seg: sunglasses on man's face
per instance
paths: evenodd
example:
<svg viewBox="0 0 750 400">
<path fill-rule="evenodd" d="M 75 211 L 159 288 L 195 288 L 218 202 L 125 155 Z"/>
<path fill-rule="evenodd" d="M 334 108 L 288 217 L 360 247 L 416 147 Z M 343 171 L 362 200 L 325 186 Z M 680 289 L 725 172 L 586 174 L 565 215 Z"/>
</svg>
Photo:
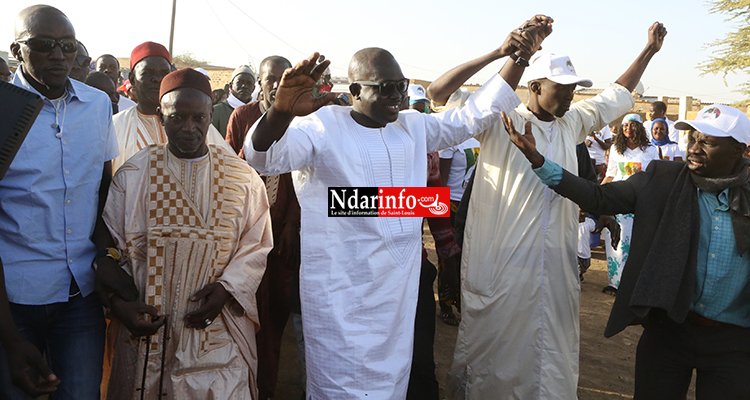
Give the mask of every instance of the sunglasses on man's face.
<svg viewBox="0 0 750 400">
<path fill-rule="evenodd" d="M 386 96 L 390 96 L 397 90 L 400 94 L 404 94 L 408 91 L 409 81 L 408 79 L 403 79 L 396 81 L 386 81 L 381 83 L 369 81 L 356 81 L 352 83 L 357 84 L 364 86 L 369 86 L 378 87 L 378 91 L 380 95 Z"/>
<path fill-rule="evenodd" d="M 75 60 L 78 66 L 82 67 L 89 66 L 91 62 L 92 58 L 87 56 L 81 55 L 77 55 L 79 56 L 76 56 Z"/>
<path fill-rule="evenodd" d="M 50 52 L 54 49 L 56 45 L 59 45 L 63 53 L 73 53 L 77 52 L 78 43 L 76 39 L 70 38 L 61 39 L 41 38 L 30 38 L 26 39 L 18 40 L 16 42 L 25 44 L 30 50 L 38 52 Z"/>
</svg>

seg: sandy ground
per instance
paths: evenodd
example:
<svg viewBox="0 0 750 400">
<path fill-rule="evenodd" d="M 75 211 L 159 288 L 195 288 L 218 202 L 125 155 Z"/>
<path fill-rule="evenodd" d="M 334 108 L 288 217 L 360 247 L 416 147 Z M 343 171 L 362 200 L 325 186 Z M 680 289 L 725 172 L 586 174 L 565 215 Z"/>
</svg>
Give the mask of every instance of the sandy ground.
<svg viewBox="0 0 750 400">
<path fill-rule="evenodd" d="M 604 338 L 603 333 L 614 298 L 601 292 L 607 281 L 606 265 L 603 247 L 592 249 L 592 264 L 581 286 L 581 301 L 580 318 L 581 334 L 580 377 L 578 385 L 578 397 L 582 400 L 598 400 L 633 399 L 635 351 L 642 329 L 638 326 L 631 326 L 621 333 L 609 339 Z M 299 400 L 302 393 L 302 387 L 299 377 L 294 330 L 290 320 L 285 331 L 281 357 L 279 381 L 277 387 L 276 400 Z M 436 335 L 435 348 L 436 374 L 441 388 L 441 399 L 444 392 L 446 374 L 450 368 L 457 332 L 457 327 L 448 326 L 436 318 Z M 424 239 L 432 260 L 435 256 L 431 237 L 426 235 Z M 691 387 L 688 399 L 694 399 L 694 382 Z"/>
</svg>

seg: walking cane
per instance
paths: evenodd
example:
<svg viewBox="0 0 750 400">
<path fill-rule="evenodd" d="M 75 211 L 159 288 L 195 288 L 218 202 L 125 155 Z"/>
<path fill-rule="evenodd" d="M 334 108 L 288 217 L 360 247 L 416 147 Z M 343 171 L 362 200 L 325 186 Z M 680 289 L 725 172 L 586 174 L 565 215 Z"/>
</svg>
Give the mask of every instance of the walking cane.
<svg viewBox="0 0 750 400">
<path fill-rule="evenodd" d="M 162 339 L 162 348 L 160 372 L 158 393 L 157 395 L 158 399 L 166 398 L 167 393 L 163 391 L 165 363 L 167 343 L 170 338 L 169 335 L 169 316 L 165 315 L 164 329 Z M 146 352 L 144 358 L 144 363 L 141 381 L 141 387 L 136 389 L 136 391 L 140 391 L 140 400 L 145 400 L 146 385 L 146 381 L 148 366 L 148 362 L 151 343 L 151 335 L 148 335 L 145 340 L 146 344 Z"/>
<path fill-rule="evenodd" d="M 170 339 L 169 334 L 169 317 L 168 314 L 165 318 L 164 329 L 162 341 L 163 345 L 162 348 L 161 363 L 159 384 L 158 399 L 166 398 L 167 393 L 163 391 L 164 374 L 166 354 L 166 345 L 168 340 Z"/>
<path fill-rule="evenodd" d="M 146 344 L 146 350 L 144 359 L 144 363 L 142 376 L 141 383 L 141 387 L 136 389 L 136 391 L 140 391 L 140 400 L 144 400 L 145 392 L 146 374 L 147 376 L 148 359 L 150 351 L 151 341 L 151 335 L 148 335 L 145 340 Z"/>
</svg>

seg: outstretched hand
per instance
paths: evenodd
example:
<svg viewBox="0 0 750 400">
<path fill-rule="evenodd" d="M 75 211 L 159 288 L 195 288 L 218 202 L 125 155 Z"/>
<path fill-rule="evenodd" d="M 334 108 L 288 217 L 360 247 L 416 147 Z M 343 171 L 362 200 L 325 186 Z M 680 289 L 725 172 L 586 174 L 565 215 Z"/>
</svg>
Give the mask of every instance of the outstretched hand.
<svg viewBox="0 0 750 400">
<path fill-rule="evenodd" d="M 275 101 L 273 107 L 278 111 L 296 116 L 304 116 L 312 113 L 324 106 L 336 97 L 336 93 L 328 92 L 323 95 L 316 97 L 313 90 L 319 78 L 330 64 L 329 59 L 317 65 L 319 53 L 315 52 L 308 59 L 300 61 L 296 66 L 285 70 L 276 93 Z"/>
<path fill-rule="evenodd" d="M 531 163 L 533 168 L 540 168 L 544 163 L 544 157 L 537 151 L 535 139 L 532 132 L 532 125 L 530 121 L 526 122 L 525 127 L 525 132 L 522 136 L 515 128 L 512 119 L 503 112 L 501 112 L 502 119 L 511 141 L 524 155 Z"/>
<path fill-rule="evenodd" d="M 649 28 L 648 33 L 648 46 L 656 52 L 660 50 L 663 44 L 665 36 L 667 35 L 667 31 L 663 24 L 657 21 Z"/>
</svg>

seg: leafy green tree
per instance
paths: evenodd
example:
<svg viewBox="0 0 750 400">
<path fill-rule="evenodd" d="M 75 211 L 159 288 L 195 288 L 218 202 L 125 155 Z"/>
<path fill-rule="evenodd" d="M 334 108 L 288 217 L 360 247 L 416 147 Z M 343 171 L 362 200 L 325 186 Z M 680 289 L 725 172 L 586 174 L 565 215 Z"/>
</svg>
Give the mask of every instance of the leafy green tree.
<svg viewBox="0 0 750 400">
<path fill-rule="evenodd" d="M 192 68 L 205 66 L 209 64 L 209 61 L 203 60 L 196 57 L 192 52 L 189 51 L 173 57 L 173 62 L 179 67 L 190 67 Z"/>
<path fill-rule="evenodd" d="M 725 79 L 728 73 L 750 72 L 750 0 L 710 0 L 710 13 L 719 13 L 727 15 L 727 22 L 733 21 L 738 29 L 729 33 L 724 37 L 706 45 L 706 49 L 713 49 L 713 53 L 706 62 L 699 64 L 698 69 L 702 71 L 701 75 L 721 73 Z M 746 95 L 749 99 L 743 103 L 750 101 L 750 83 L 744 83 L 737 91 Z"/>
</svg>

